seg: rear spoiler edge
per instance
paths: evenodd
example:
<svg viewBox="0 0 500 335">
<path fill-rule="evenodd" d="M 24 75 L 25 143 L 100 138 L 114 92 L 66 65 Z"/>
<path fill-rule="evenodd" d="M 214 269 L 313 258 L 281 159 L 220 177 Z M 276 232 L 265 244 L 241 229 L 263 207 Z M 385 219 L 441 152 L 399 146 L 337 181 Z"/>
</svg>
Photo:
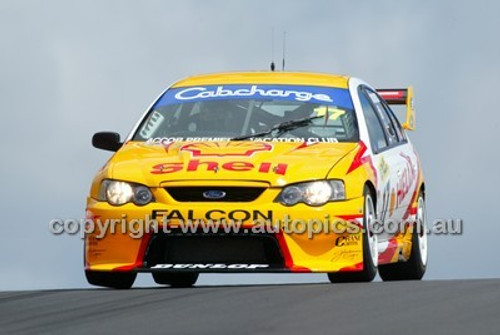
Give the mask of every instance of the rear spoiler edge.
<svg viewBox="0 0 500 335">
<path fill-rule="evenodd" d="M 415 115 L 414 98 L 413 87 L 409 86 L 408 88 L 404 89 L 376 89 L 377 93 L 390 105 L 406 105 L 406 121 L 402 125 L 404 129 L 409 130 L 415 130 Z"/>
</svg>

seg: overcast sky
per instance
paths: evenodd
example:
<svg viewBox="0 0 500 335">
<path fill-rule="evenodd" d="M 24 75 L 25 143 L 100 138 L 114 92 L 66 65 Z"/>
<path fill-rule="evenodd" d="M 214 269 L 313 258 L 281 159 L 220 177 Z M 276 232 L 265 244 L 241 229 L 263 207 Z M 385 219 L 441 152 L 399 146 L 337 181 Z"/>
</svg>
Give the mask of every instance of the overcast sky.
<svg viewBox="0 0 500 335">
<path fill-rule="evenodd" d="M 281 32 L 287 30 L 287 69 L 346 74 L 359 77 L 378 87 L 403 87 L 410 84 L 415 86 L 417 109 L 417 132 L 409 134 L 419 150 L 426 176 L 429 218 L 463 218 L 465 230 L 463 236 L 440 236 L 430 238 L 430 256 L 427 279 L 500 277 L 497 247 L 500 225 L 495 214 L 500 185 L 498 147 L 500 126 L 496 84 L 500 75 L 500 3 L 492 1 L 353 1 L 232 1 L 13 1 L 1 0 L 0 5 L 0 99 L 2 156 L 0 167 L 1 189 L 0 290 L 68 287 L 86 287 L 82 267 L 82 241 L 76 237 L 51 236 L 47 224 L 53 218 L 80 218 L 84 216 L 85 201 L 92 177 L 111 154 L 92 148 L 89 141 L 93 133 L 100 130 L 115 130 L 125 136 L 152 100 L 173 81 L 192 74 L 238 70 L 267 70 L 271 57 L 271 30 L 276 30 L 276 62 L 281 59 Z M 326 275 L 203 275 L 199 284 L 316 281 L 326 281 Z M 137 283 L 152 286 L 152 280 L 143 275 Z"/>
</svg>

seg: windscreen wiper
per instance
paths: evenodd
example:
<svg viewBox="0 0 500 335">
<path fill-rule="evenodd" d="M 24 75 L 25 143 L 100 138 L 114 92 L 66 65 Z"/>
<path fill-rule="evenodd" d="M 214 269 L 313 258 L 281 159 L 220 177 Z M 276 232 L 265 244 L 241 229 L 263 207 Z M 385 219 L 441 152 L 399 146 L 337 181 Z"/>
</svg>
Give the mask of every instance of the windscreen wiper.
<svg viewBox="0 0 500 335">
<path fill-rule="evenodd" d="M 320 118 L 324 118 L 324 116 L 314 116 L 310 117 L 292 120 L 282 122 L 277 124 L 271 128 L 265 131 L 257 133 L 239 136 L 230 139 L 233 141 L 238 141 L 256 137 L 261 137 L 269 134 L 277 130 L 279 135 L 285 132 L 291 130 L 305 126 L 306 126 L 312 123 L 312 120 Z"/>
</svg>

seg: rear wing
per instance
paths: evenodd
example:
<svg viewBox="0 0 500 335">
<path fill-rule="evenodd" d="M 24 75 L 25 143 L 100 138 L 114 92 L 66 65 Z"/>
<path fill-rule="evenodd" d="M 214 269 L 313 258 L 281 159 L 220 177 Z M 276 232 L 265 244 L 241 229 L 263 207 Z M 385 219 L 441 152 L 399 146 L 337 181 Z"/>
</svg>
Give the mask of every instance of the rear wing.
<svg viewBox="0 0 500 335">
<path fill-rule="evenodd" d="M 377 93 L 390 105 L 406 105 L 406 120 L 402 125 L 404 129 L 411 130 L 415 130 L 415 112 L 413 90 L 412 86 L 410 86 L 406 89 L 377 89 Z"/>
</svg>

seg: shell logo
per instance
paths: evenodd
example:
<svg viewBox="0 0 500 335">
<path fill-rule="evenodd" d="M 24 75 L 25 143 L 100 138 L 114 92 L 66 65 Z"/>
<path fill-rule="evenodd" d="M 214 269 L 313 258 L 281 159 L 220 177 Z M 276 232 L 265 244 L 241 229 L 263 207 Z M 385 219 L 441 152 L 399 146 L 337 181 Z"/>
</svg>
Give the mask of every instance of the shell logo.
<svg viewBox="0 0 500 335">
<path fill-rule="evenodd" d="M 224 157 L 230 156 L 241 157 L 250 157 L 259 152 L 268 152 L 272 151 L 273 147 L 271 144 L 263 142 L 208 142 L 206 143 L 191 143 L 183 145 L 178 151 L 183 151 L 190 152 L 193 157 L 207 157 L 211 156 Z"/>
<path fill-rule="evenodd" d="M 216 158 L 225 157 L 250 157 L 259 152 L 271 152 L 273 148 L 272 144 L 261 142 L 229 142 L 223 143 L 215 142 L 203 143 L 188 143 L 181 146 L 178 150 L 188 152 L 192 155 L 190 159 L 184 162 L 173 162 L 157 164 L 152 167 L 151 174 L 167 174 L 181 171 L 190 172 L 194 172 L 211 171 L 215 173 L 219 171 L 227 171 L 240 172 L 255 171 L 261 173 L 272 173 L 280 175 L 285 175 L 288 164 L 282 163 L 261 162 L 256 164 L 246 161 L 231 161 L 219 162 Z"/>
</svg>

